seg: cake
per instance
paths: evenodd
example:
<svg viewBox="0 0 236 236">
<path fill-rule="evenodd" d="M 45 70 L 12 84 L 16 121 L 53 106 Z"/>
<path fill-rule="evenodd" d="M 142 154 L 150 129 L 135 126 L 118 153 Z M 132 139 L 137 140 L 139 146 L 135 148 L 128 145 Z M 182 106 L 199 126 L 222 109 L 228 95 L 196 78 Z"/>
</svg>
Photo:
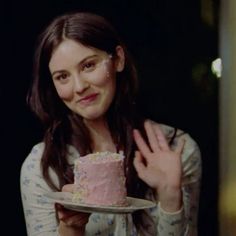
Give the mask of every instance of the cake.
<svg viewBox="0 0 236 236">
<path fill-rule="evenodd" d="M 73 195 L 73 202 L 88 204 L 107 206 L 123 206 L 127 205 L 126 199 L 127 193 L 125 183 L 126 179 L 124 173 L 124 158 L 123 154 L 108 152 L 99 152 L 97 153 L 93 153 L 79 158 L 75 161 L 74 174 L 74 181 L 75 187 Z"/>
</svg>

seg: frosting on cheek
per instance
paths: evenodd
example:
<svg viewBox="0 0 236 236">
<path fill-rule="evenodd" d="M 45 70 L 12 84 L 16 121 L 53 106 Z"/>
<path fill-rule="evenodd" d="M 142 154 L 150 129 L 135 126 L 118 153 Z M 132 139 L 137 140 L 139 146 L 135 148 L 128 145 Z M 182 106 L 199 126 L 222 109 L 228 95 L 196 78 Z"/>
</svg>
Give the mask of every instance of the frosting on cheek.
<svg viewBox="0 0 236 236">
<path fill-rule="evenodd" d="M 110 73 L 108 71 L 106 74 L 107 79 L 108 78 L 110 78 Z"/>
<path fill-rule="evenodd" d="M 110 71 L 111 67 L 110 69 L 111 65 L 111 61 L 112 55 L 109 55 L 108 58 L 103 60 L 102 63 L 102 68 L 103 70 L 106 74 L 106 78 L 109 79 L 111 75 Z"/>
<path fill-rule="evenodd" d="M 102 65 L 102 66 L 101 70 L 96 72 L 96 74 L 91 75 L 90 80 L 90 82 L 96 85 L 100 86 L 105 84 L 112 78 L 112 74 L 111 67 L 109 64 L 106 64 Z"/>
</svg>

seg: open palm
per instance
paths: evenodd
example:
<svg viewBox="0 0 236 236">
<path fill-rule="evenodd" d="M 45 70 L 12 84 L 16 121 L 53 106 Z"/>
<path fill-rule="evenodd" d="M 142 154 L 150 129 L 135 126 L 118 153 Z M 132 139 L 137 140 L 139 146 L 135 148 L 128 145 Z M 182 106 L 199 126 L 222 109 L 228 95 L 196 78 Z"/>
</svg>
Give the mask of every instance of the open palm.
<svg viewBox="0 0 236 236">
<path fill-rule="evenodd" d="M 134 165 L 139 177 L 151 187 L 155 189 L 160 195 L 162 191 L 170 189 L 179 189 L 181 186 L 181 178 L 182 172 L 181 159 L 181 155 L 183 148 L 184 144 L 184 140 L 179 142 L 174 151 L 170 148 L 166 139 L 158 124 L 154 123 L 150 121 L 145 121 L 145 124 L 144 124 L 149 144 L 146 143 L 138 130 L 134 130 L 134 138 L 136 143 L 139 150 L 135 154 Z"/>
</svg>

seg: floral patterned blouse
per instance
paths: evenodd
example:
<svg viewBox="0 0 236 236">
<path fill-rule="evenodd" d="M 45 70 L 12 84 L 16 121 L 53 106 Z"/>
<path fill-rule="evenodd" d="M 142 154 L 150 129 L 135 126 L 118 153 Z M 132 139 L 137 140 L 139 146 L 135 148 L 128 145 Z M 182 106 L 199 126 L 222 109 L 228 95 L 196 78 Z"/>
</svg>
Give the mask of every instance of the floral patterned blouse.
<svg viewBox="0 0 236 236">
<path fill-rule="evenodd" d="M 201 175 L 201 157 L 199 149 L 196 143 L 188 134 L 178 130 L 172 146 L 173 149 L 180 138 L 185 138 L 185 146 L 182 155 L 183 178 L 182 182 L 183 202 L 183 206 L 178 212 L 167 212 L 163 210 L 157 200 L 152 195 L 151 191 L 147 194 L 146 198 L 157 202 L 156 206 L 150 209 L 145 210 L 148 217 L 143 217 L 144 227 L 137 232 L 136 228 L 133 223 L 131 214 L 119 214 L 97 213 L 92 213 L 86 226 L 86 235 L 103 236 L 128 236 L 143 235 L 174 236 L 180 235 L 197 236 L 197 223 L 199 194 Z M 40 163 L 44 147 L 44 143 L 39 143 L 33 147 L 30 153 L 22 165 L 20 182 L 21 186 L 21 193 L 25 219 L 28 236 L 55 236 L 59 235 L 57 231 L 58 223 L 56 219 L 54 204 L 47 199 L 44 194 L 53 191 L 47 184 L 43 178 L 40 168 Z M 68 162 L 73 165 L 75 159 L 79 157 L 77 150 L 72 146 L 68 146 Z M 175 131 L 171 126 L 161 125 L 162 128 L 167 138 L 171 137 Z M 50 175 L 58 186 L 58 179 L 54 171 L 50 170 Z"/>
</svg>

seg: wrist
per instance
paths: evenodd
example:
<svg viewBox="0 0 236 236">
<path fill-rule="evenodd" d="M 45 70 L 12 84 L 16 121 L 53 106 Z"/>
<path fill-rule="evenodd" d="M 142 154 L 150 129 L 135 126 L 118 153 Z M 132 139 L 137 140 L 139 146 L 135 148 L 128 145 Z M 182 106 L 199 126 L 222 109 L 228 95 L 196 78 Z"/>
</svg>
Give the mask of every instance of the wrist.
<svg viewBox="0 0 236 236">
<path fill-rule="evenodd" d="M 167 211 L 168 212 L 175 212 L 181 209 L 182 205 L 182 193 L 181 188 L 170 188 L 166 187 L 166 188 L 156 191 L 157 195 L 157 197 L 163 210 Z"/>
</svg>

